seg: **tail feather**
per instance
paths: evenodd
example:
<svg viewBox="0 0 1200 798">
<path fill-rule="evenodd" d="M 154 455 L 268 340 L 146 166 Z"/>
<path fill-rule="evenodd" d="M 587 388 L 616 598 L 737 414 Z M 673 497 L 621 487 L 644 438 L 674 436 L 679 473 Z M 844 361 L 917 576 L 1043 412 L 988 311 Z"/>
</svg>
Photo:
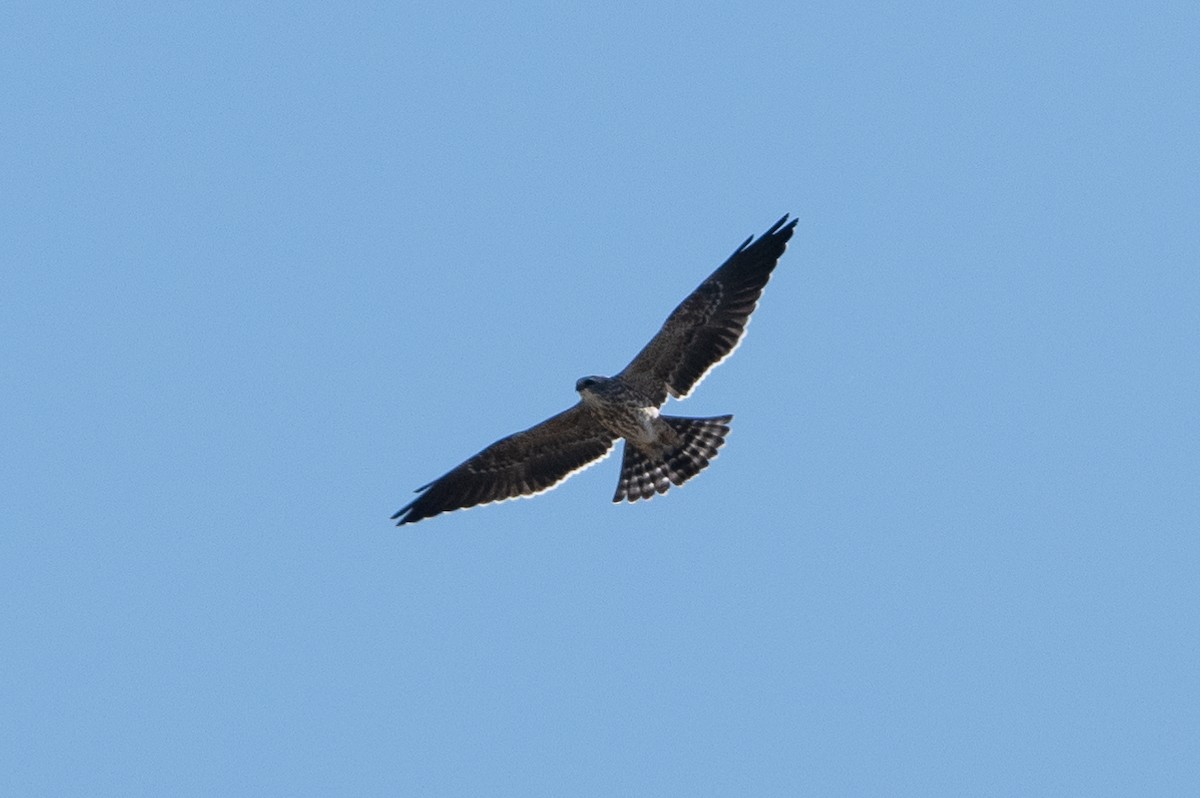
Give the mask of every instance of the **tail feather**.
<svg viewBox="0 0 1200 798">
<path fill-rule="evenodd" d="M 660 416 L 678 435 L 678 442 L 658 456 L 650 455 L 627 442 L 625 443 L 620 479 L 613 502 L 634 501 L 651 498 L 657 493 L 665 493 L 671 485 L 681 485 L 704 469 L 716 455 L 730 429 L 728 425 L 733 417 L 729 415 L 707 418 L 683 418 L 685 417 Z"/>
</svg>

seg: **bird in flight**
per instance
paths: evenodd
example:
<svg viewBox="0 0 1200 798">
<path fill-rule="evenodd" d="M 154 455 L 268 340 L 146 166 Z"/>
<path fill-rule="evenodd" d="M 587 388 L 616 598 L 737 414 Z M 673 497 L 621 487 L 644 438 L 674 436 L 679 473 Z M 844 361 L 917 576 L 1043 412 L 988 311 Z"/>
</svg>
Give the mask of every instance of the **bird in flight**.
<svg viewBox="0 0 1200 798">
<path fill-rule="evenodd" d="M 586 376 L 575 382 L 581 400 L 572 407 L 528 429 L 499 440 L 439 478 L 417 489 L 419 496 L 392 516 L 399 526 L 458 509 L 542 493 L 608 455 L 619 438 L 625 441 L 620 477 L 613 502 L 646 500 L 694 477 L 714 459 L 729 430 L 731 415 L 702 418 L 668 416 L 658 411 L 668 398 L 684 399 L 705 376 L 736 349 L 765 286 L 797 225 L 785 215 L 758 238 L 750 237 L 671 313 L 661 329 L 623 371 L 612 377 Z"/>
</svg>

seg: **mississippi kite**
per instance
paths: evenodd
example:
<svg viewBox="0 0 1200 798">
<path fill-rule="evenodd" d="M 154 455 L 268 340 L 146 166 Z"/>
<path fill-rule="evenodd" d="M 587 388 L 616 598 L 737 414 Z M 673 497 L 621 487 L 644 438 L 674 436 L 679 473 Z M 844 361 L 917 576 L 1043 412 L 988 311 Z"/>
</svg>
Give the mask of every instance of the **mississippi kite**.
<svg viewBox="0 0 1200 798">
<path fill-rule="evenodd" d="M 648 499 L 690 479 L 706 467 L 723 444 L 732 416 L 690 418 L 661 415 L 659 409 L 669 397 L 683 399 L 716 366 L 735 351 L 765 286 L 797 225 L 785 215 L 758 239 L 749 238 L 671 313 L 661 329 L 625 369 L 614 377 L 588 376 L 575 383 L 581 400 L 571 408 L 535 426 L 498 441 L 439 478 L 417 489 L 419 496 L 391 517 L 401 526 L 445 512 L 544 492 L 609 454 L 618 438 L 625 440 L 620 479 L 613 501 Z"/>
</svg>

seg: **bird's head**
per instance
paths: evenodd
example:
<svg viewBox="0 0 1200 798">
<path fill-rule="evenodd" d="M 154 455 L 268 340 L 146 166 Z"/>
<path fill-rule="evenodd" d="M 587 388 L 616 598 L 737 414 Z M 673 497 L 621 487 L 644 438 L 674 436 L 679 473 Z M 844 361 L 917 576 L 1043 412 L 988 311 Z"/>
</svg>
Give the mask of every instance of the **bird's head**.
<svg viewBox="0 0 1200 798">
<path fill-rule="evenodd" d="M 586 376 L 577 380 L 575 388 L 576 391 L 581 393 L 590 388 L 604 381 L 604 377 L 594 376 Z"/>
</svg>

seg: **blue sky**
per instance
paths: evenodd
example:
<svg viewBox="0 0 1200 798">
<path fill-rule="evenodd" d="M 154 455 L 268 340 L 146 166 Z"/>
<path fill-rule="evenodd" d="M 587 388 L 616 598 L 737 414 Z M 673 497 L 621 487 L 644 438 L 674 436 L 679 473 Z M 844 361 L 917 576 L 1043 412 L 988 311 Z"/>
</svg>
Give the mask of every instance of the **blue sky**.
<svg viewBox="0 0 1200 798">
<path fill-rule="evenodd" d="M 1193 4 L 837 4 L 199 4 L 14 4 L 2 11 L 0 386 L 0 600 L 0 793 L 18 795 L 1168 795 L 1200 789 L 1200 464 L 1195 443 L 1200 325 L 1200 27 Z M 619 462 L 613 457 L 546 495 L 394 528 L 387 519 L 418 487 L 489 443 L 572 404 L 576 377 L 620 370 L 679 301 L 743 239 L 789 211 L 801 221 L 741 348 L 673 414 L 736 416 L 720 460 L 688 486 L 638 506 L 610 504 Z"/>
</svg>

